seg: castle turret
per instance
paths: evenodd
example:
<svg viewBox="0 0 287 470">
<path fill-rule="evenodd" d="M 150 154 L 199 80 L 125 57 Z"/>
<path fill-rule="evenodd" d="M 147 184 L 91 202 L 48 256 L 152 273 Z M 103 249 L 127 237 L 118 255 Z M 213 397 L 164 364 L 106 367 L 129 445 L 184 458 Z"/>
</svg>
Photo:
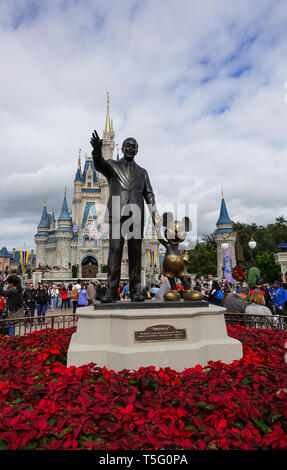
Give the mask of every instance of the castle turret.
<svg viewBox="0 0 287 470">
<path fill-rule="evenodd" d="M 46 202 L 45 200 L 44 205 L 42 215 L 40 222 L 38 226 L 38 232 L 44 231 L 48 231 L 45 229 L 50 229 L 50 222 L 46 206 Z"/>
<path fill-rule="evenodd" d="M 36 253 L 36 264 L 37 266 L 41 265 L 44 266 L 47 264 L 46 249 L 46 242 L 49 236 L 50 232 L 50 218 L 46 206 L 46 202 L 45 200 L 40 222 L 37 228 L 37 234 L 35 235 Z"/>
<path fill-rule="evenodd" d="M 56 235 L 57 251 L 58 255 L 56 261 L 56 266 L 61 266 L 65 268 L 69 267 L 71 256 L 71 241 L 73 237 L 72 218 L 69 212 L 66 196 L 66 187 L 62 206 L 61 213 L 58 219 L 58 227 L 56 231 Z"/>
<path fill-rule="evenodd" d="M 233 230 L 233 223 L 228 214 L 228 213 L 224 197 L 222 192 L 222 198 L 221 203 L 220 214 L 218 220 L 216 224 L 215 238 L 217 246 L 217 277 L 222 279 L 223 275 L 223 264 L 224 266 L 223 257 L 223 249 L 230 249 L 230 257 L 232 260 L 232 267 L 236 266 L 235 248 L 236 238 L 236 234 Z"/>
</svg>

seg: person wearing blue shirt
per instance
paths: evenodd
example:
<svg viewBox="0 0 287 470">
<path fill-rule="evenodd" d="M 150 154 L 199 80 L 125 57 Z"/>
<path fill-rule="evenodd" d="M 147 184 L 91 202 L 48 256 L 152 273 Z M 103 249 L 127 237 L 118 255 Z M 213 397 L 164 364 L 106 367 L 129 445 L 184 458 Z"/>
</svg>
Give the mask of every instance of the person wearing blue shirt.
<svg viewBox="0 0 287 470">
<path fill-rule="evenodd" d="M 269 292 L 271 297 L 273 301 L 273 303 L 275 303 L 276 291 L 276 289 L 274 285 L 272 285 L 268 288 L 268 292 Z"/>
<path fill-rule="evenodd" d="M 125 299 L 127 295 L 128 297 L 129 295 L 129 285 L 127 284 L 125 284 L 122 290 L 121 295 L 122 293 L 122 298 Z"/>
<path fill-rule="evenodd" d="M 88 302 L 87 297 L 87 290 L 84 282 L 82 280 L 80 289 L 78 289 L 78 307 L 82 307 L 87 306 Z"/>
<path fill-rule="evenodd" d="M 287 300 L 287 293 L 285 289 L 282 286 L 280 281 L 275 281 L 274 286 L 275 290 L 276 288 L 275 299 L 275 303 L 276 313 L 280 315 L 283 315 L 284 311 L 284 307 L 285 303 Z"/>
</svg>

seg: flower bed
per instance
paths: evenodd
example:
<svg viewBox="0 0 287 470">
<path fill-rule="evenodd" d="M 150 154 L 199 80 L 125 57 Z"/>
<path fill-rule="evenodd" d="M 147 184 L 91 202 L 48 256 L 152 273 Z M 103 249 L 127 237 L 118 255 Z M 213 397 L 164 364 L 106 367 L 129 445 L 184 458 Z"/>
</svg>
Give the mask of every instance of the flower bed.
<svg viewBox="0 0 287 470">
<path fill-rule="evenodd" d="M 274 330 L 247 330 L 241 326 L 228 327 L 229 335 L 239 339 L 244 345 L 244 357 L 230 365 L 212 361 L 205 370 L 198 366 L 179 373 L 169 369 L 142 368 L 135 372 L 125 371 L 117 373 L 93 365 L 65 368 L 66 353 L 73 330 L 46 330 L 23 337 L 0 337 L 0 449 L 26 449 L 196 449 L 287 449 L 287 365 L 284 360 L 284 344 L 287 338 L 287 333 Z"/>
</svg>

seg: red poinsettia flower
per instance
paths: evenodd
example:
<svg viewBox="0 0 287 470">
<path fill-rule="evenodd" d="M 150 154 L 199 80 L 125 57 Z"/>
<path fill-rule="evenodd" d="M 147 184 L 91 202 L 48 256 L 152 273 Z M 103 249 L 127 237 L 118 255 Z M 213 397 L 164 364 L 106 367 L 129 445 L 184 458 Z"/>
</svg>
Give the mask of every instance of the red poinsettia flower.
<svg viewBox="0 0 287 470">
<path fill-rule="evenodd" d="M 106 451 L 140 449 L 219 449 L 226 450 L 287 449 L 286 428 L 287 368 L 284 358 L 287 332 L 273 329 L 260 330 L 255 328 L 247 329 L 241 325 L 227 327 L 228 335 L 239 340 L 243 343 L 243 358 L 230 364 L 210 361 L 207 367 L 198 366 L 178 372 L 168 368 L 143 367 L 134 371 L 124 370 L 118 373 L 96 364 L 90 364 L 80 367 L 66 367 L 66 352 L 74 329 L 60 330 L 47 329 L 24 337 L 0 337 L 0 442 L 1 448 L 11 450 L 25 449 L 66 450 L 86 449 Z"/>
</svg>

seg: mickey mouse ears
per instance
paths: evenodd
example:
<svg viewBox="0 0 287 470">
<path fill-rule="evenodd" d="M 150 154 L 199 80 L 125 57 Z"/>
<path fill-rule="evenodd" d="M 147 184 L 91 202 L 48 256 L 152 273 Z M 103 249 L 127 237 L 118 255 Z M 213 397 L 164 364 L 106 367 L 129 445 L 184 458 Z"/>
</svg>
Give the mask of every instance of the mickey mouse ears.
<svg viewBox="0 0 287 470">
<path fill-rule="evenodd" d="M 174 222 L 174 217 L 172 213 L 170 212 L 165 212 L 162 216 L 162 226 L 166 228 L 167 227 Z M 181 223 L 183 224 L 184 228 L 185 231 L 187 232 L 191 231 L 192 227 L 192 224 L 190 219 L 188 219 L 190 218 L 186 216 L 182 218 Z"/>
</svg>

